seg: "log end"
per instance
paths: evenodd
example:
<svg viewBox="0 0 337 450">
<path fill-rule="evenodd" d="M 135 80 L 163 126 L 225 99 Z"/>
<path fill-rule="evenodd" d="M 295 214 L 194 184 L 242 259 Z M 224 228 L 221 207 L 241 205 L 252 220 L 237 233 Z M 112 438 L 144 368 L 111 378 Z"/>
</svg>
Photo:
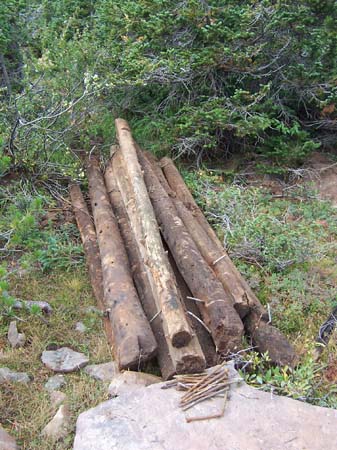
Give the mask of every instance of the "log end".
<svg viewBox="0 0 337 450">
<path fill-rule="evenodd" d="M 185 330 L 182 330 L 182 331 L 175 333 L 172 338 L 172 345 L 177 348 L 181 348 L 187 345 L 188 345 L 192 338 L 192 337 L 191 333 Z"/>
<path fill-rule="evenodd" d="M 204 371 L 206 367 L 206 363 L 204 358 L 202 356 L 196 355 L 185 355 L 179 363 L 176 368 L 176 373 L 178 374 L 182 374 L 186 373 L 188 374 L 195 373 L 199 373 Z"/>
<path fill-rule="evenodd" d="M 277 365 L 293 367 L 298 363 L 298 356 L 293 347 L 282 333 L 275 327 L 267 323 L 252 313 L 251 312 L 245 321 L 245 326 L 252 339 L 253 343 L 262 354 L 267 352 L 272 363 Z"/>
<path fill-rule="evenodd" d="M 151 337 L 152 333 L 148 337 L 145 332 L 145 334 L 141 336 L 133 335 L 130 336 L 129 333 L 123 340 L 119 346 L 117 355 L 115 355 L 120 370 L 135 369 L 139 368 L 140 365 L 156 356 L 157 350 L 157 345 L 153 337 Z"/>
</svg>

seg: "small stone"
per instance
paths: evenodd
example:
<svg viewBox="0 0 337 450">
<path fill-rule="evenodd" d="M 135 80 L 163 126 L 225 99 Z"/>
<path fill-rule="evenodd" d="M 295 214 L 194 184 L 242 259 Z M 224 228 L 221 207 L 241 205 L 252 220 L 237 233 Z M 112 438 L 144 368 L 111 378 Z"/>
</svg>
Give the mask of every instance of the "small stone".
<svg viewBox="0 0 337 450">
<path fill-rule="evenodd" d="M 25 334 L 23 333 L 19 333 L 17 329 L 17 322 L 15 321 L 11 321 L 9 326 L 8 333 L 8 340 L 12 348 L 18 348 L 24 346 L 25 342 Z"/>
<path fill-rule="evenodd" d="M 29 383 L 31 380 L 28 374 L 24 372 L 18 372 L 12 371 L 8 368 L 7 367 L 4 367 L 0 368 L 0 384 L 3 383 L 7 382 L 22 383 Z"/>
<path fill-rule="evenodd" d="M 97 380 L 105 382 L 111 382 L 113 378 L 118 372 L 118 367 L 116 363 L 114 362 L 107 362 L 109 363 L 105 363 L 99 364 L 86 366 L 83 371 L 88 374 L 90 376 Z"/>
<path fill-rule="evenodd" d="M 63 392 L 55 390 L 50 392 L 50 399 L 52 408 L 54 408 L 54 409 L 60 406 L 66 400 L 67 396 Z"/>
<path fill-rule="evenodd" d="M 75 371 L 83 367 L 88 364 L 89 360 L 83 353 L 76 352 L 69 348 L 64 347 L 57 350 L 45 351 L 42 354 L 41 360 L 48 368 L 56 372 L 67 373 Z"/>
<path fill-rule="evenodd" d="M 64 386 L 66 384 L 66 380 L 64 376 L 62 375 L 56 375 L 48 379 L 44 386 L 46 390 L 51 391 L 49 392 L 57 390 Z"/>
<path fill-rule="evenodd" d="M 87 327 L 81 322 L 77 322 L 75 328 L 76 331 L 80 333 L 85 333 L 87 329 Z"/>
<path fill-rule="evenodd" d="M 61 405 L 56 414 L 53 418 L 46 426 L 42 431 L 42 435 L 54 441 L 57 441 L 65 437 L 69 434 L 70 430 L 70 415 L 68 407 L 65 405 Z"/>
<path fill-rule="evenodd" d="M 0 449 L 3 450 L 18 450 L 15 439 L 8 434 L 0 425 Z"/>
<path fill-rule="evenodd" d="M 115 376 L 109 386 L 109 390 L 108 391 L 110 396 L 118 396 L 124 393 L 128 393 L 153 384 L 161 382 L 162 380 L 161 378 L 156 376 L 140 372 L 128 371 L 124 371 L 126 372 L 119 373 Z"/>
<path fill-rule="evenodd" d="M 14 304 L 14 308 L 17 309 L 21 309 L 24 307 L 29 310 L 33 307 L 37 306 L 46 314 L 51 314 L 53 310 L 49 303 L 45 301 L 40 301 L 20 300 L 16 300 Z"/>
</svg>

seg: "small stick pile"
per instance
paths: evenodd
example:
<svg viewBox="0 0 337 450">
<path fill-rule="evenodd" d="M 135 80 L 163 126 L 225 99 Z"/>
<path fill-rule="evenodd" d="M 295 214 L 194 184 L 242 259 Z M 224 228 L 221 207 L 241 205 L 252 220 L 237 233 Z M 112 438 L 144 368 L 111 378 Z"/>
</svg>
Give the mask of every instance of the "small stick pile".
<svg viewBox="0 0 337 450">
<path fill-rule="evenodd" d="M 79 187 L 73 184 L 70 189 L 72 204 L 86 254 L 90 278 L 98 304 L 104 313 L 105 329 L 115 357 L 121 369 L 139 368 L 141 364 L 156 356 L 164 379 L 170 379 L 176 374 L 191 374 L 203 372 L 205 367 L 215 365 L 218 357 L 237 352 L 241 348 L 244 331 L 250 336 L 255 346 L 262 352 L 267 352 L 274 363 L 291 365 L 297 360 L 293 348 L 282 334 L 268 322 L 268 314 L 232 262 L 194 200 L 173 162 L 167 157 L 158 162 L 154 156 L 141 150 L 134 140 L 127 122 L 117 118 L 116 127 L 118 145 L 113 147 L 103 175 L 98 159 L 92 156 L 87 163 L 91 214 Z"/>
<path fill-rule="evenodd" d="M 198 404 L 212 398 L 221 396 L 224 397 L 224 403 L 221 411 L 212 415 L 191 417 L 187 417 L 186 420 L 190 422 L 198 420 L 203 420 L 222 416 L 224 412 L 230 385 L 242 381 L 241 378 L 229 379 L 229 370 L 226 366 L 226 362 L 214 367 L 207 373 L 188 375 L 176 375 L 172 381 L 168 381 L 163 388 L 166 389 L 175 386 L 177 390 L 187 391 L 180 400 L 179 405 L 184 412 Z"/>
</svg>

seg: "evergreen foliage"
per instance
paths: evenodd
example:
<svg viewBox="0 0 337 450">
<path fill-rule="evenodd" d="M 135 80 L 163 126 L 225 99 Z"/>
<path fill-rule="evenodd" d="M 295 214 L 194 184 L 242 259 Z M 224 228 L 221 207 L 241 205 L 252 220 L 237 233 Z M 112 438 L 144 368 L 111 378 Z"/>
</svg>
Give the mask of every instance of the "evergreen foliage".
<svg viewBox="0 0 337 450">
<path fill-rule="evenodd" d="M 265 0 L 185 0 L 178 2 L 170 0 L 65 0 L 49 1 L 5 0 L 0 7 L 0 51 L 2 58 L 2 98 L 0 136 L 3 146 L 0 162 L 0 174 L 5 173 L 10 164 L 34 174 L 38 181 L 53 173 L 55 180 L 77 175 L 78 149 L 88 151 L 94 146 L 104 149 L 113 141 L 113 117 L 122 116 L 131 121 L 138 139 L 155 151 L 170 152 L 200 161 L 203 157 L 221 156 L 240 151 L 246 155 L 272 161 L 277 171 L 285 165 L 296 165 L 312 150 L 319 147 L 333 149 L 336 143 L 336 126 L 337 66 L 336 0 L 300 0 L 296 2 Z M 19 83 L 10 70 L 14 61 L 20 69 Z M 6 69 L 10 80 L 6 82 Z"/>
</svg>

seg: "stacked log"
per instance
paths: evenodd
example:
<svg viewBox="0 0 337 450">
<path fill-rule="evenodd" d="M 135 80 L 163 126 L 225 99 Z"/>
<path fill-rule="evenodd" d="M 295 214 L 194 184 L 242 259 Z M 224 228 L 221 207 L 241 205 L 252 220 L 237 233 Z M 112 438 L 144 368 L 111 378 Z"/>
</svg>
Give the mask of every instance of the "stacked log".
<svg viewBox="0 0 337 450">
<path fill-rule="evenodd" d="M 89 159 L 87 166 L 90 198 L 93 220 L 78 186 L 71 186 L 70 191 L 75 215 L 85 249 L 91 282 L 98 304 L 104 313 L 105 329 L 115 357 L 121 369 L 134 368 L 156 356 L 163 378 L 168 379 L 178 373 L 197 373 L 218 362 L 218 358 L 233 355 L 242 348 L 244 331 L 251 337 L 255 346 L 262 352 L 268 352 L 272 362 L 291 365 L 297 360 L 293 348 L 282 334 L 268 322 L 268 314 L 232 262 L 189 191 L 173 162 L 167 157 L 158 162 L 152 154 L 142 151 L 134 140 L 127 122 L 117 118 L 116 127 L 118 146 L 113 146 L 104 176 L 95 157 Z"/>
<path fill-rule="evenodd" d="M 110 320 L 114 338 L 114 353 L 120 368 L 124 369 L 138 367 L 140 363 L 153 357 L 156 351 L 156 342 L 149 324 L 142 309 L 129 269 L 129 264 L 124 244 L 120 235 L 118 224 L 111 208 L 103 178 L 97 159 L 91 158 L 88 165 L 89 192 L 96 230 L 102 266 L 104 297 Z"/>
</svg>

